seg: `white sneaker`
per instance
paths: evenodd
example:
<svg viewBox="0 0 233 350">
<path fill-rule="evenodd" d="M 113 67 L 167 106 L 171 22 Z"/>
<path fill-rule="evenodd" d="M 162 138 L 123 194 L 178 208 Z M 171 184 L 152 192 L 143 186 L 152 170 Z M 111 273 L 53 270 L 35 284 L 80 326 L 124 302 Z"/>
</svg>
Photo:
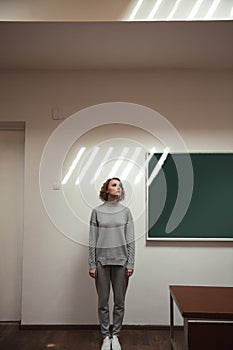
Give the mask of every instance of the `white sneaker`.
<svg viewBox="0 0 233 350">
<path fill-rule="evenodd" d="M 113 335 L 112 340 L 112 350 L 121 350 L 121 345 L 120 345 L 118 337 L 115 335 Z"/>
<path fill-rule="evenodd" d="M 111 341 L 109 337 L 110 336 L 108 336 L 104 338 L 102 345 L 101 350 L 111 350 Z"/>
</svg>

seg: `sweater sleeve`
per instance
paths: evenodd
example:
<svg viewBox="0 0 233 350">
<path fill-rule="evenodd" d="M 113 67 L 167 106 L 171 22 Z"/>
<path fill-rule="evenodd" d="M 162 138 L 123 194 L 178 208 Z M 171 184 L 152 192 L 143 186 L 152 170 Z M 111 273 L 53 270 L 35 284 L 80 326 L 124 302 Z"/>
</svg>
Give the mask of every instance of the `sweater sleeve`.
<svg viewBox="0 0 233 350">
<path fill-rule="evenodd" d="M 93 269 L 97 267 L 96 264 L 96 245 L 97 243 L 98 229 L 97 214 L 95 210 L 93 210 L 91 214 L 90 222 L 89 235 L 89 258 L 88 256 L 89 269 Z"/>
<path fill-rule="evenodd" d="M 126 233 L 127 247 L 127 251 L 128 255 L 126 268 L 129 269 L 134 269 L 135 253 L 135 240 L 134 227 L 133 218 L 131 213 L 129 209 L 128 216 L 128 218 L 126 226 Z"/>
</svg>

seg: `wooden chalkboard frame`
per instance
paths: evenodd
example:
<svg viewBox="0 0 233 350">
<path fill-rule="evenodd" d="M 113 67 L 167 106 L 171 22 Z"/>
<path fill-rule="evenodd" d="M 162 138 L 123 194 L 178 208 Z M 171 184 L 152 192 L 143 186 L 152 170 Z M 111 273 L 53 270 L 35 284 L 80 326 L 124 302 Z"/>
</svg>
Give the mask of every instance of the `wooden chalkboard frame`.
<svg viewBox="0 0 233 350">
<path fill-rule="evenodd" d="M 162 218 L 161 217 L 166 214 L 166 209 L 162 210 L 161 216 L 156 220 L 155 225 L 151 227 L 151 221 L 150 217 L 154 214 L 151 203 L 151 199 L 150 198 L 152 185 L 155 189 L 157 179 L 155 178 L 150 186 L 148 186 L 149 177 L 152 171 L 154 166 L 150 169 L 151 162 L 152 160 L 149 161 L 146 171 L 146 208 L 146 239 L 149 241 L 216 241 L 233 241 L 233 157 L 233 153 L 201 153 L 196 152 L 194 153 L 189 153 L 190 159 L 191 157 L 194 172 L 194 191 L 201 192 L 195 186 L 198 186 L 196 171 L 200 171 L 195 167 L 198 166 L 198 160 L 195 165 L 195 157 L 200 159 L 200 167 L 208 160 L 207 168 L 213 162 L 220 160 L 219 169 L 219 173 L 221 176 L 221 166 L 225 165 L 225 169 L 226 179 L 224 181 L 223 186 L 228 184 L 224 182 L 230 180 L 230 193 L 232 193 L 232 196 L 228 196 L 230 199 L 232 206 L 232 215 L 231 222 L 229 222 L 229 211 L 227 211 L 227 214 L 224 214 L 227 219 L 227 224 L 224 225 L 225 229 L 229 227 L 229 233 L 223 233 L 219 231 L 219 234 L 203 233 L 199 232 L 185 235 L 183 231 L 180 235 L 177 230 L 175 237 L 172 233 L 168 234 L 164 232 L 164 227 L 162 223 L 161 225 L 162 219 L 164 222 L 167 221 Z M 168 160 L 166 160 L 163 166 L 163 169 L 165 172 L 171 169 L 167 168 L 166 170 L 166 161 L 169 166 L 169 161 L 171 162 L 174 157 L 181 156 L 185 154 L 179 153 L 173 153 L 168 155 Z M 188 210 L 180 224 L 178 228 L 184 226 L 183 223 L 185 223 L 186 217 L 189 218 L 189 213 Z M 162 153 L 155 153 L 152 158 L 157 156 L 157 160 L 162 157 Z M 192 201 L 189 209 L 192 214 Z M 167 181 L 166 174 L 164 173 L 163 178 Z M 230 174 L 228 178 L 228 170 L 230 170 Z M 166 198 L 166 202 L 169 201 L 170 200 Z M 232 182 L 230 177 L 232 174 Z M 207 224 L 205 229 L 208 229 Z M 220 221 L 222 216 L 220 214 Z M 211 165 L 209 171 L 211 171 Z M 228 161 L 229 163 L 229 169 L 228 166 Z M 166 203 L 165 204 L 164 208 L 166 207 Z M 180 228 L 180 232 L 182 231 Z"/>
</svg>

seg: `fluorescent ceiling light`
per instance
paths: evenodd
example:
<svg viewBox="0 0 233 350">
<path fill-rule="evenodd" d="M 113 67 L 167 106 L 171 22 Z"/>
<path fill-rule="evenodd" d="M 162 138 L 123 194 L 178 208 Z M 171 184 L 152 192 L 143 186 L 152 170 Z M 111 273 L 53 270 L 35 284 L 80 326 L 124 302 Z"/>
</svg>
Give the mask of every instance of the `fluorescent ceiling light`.
<svg viewBox="0 0 233 350">
<path fill-rule="evenodd" d="M 227 19 L 226 20 L 232 19 L 233 13 L 232 0 L 186 0 L 182 2 L 182 0 L 148 0 L 143 2 L 143 0 L 132 0 L 133 6 L 130 14 L 128 17 L 128 21 L 139 20 L 153 21 L 166 20 L 184 20 L 191 21 L 196 19 L 198 13 L 198 20 L 211 20 L 211 16 L 212 17 L 217 20 Z M 203 15 L 204 6 L 207 6 L 206 10 Z"/>
<path fill-rule="evenodd" d="M 137 4 L 136 5 L 133 10 L 128 19 L 128 21 L 133 21 L 133 19 L 134 19 L 142 4 L 144 0 L 138 0 Z"/>
<path fill-rule="evenodd" d="M 67 173 L 62 181 L 62 184 L 66 184 L 68 180 L 72 174 L 78 163 L 78 162 L 80 159 L 86 148 L 84 147 L 82 147 L 77 154 L 69 169 Z"/>
<path fill-rule="evenodd" d="M 168 21 L 171 20 L 175 13 L 181 1 L 182 0 L 177 0 L 173 8 L 169 14 L 166 20 Z"/>
<path fill-rule="evenodd" d="M 187 18 L 187 20 L 192 20 L 196 15 L 200 7 L 203 2 L 203 0 L 198 0 L 195 4 L 192 10 Z"/>
<path fill-rule="evenodd" d="M 116 173 L 120 166 L 123 161 L 123 160 L 125 156 L 128 152 L 129 148 L 128 147 L 124 147 L 123 150 L 120 155 L 118 160 L 117 160 L 110 173 L 108 177 L 108 178 L 112 178 L 112 177 L 116 176 Z"/>
<path fill-rule="evenodd" d="M 157 0 L 154 5 L 152 9 L 147 18 L 148 21 L 152 20 L 154 16 L 158 10 L 160 6 L 163 1 L 164 0 Z"/>
<path fill-rule="evenodd" d="M 219 4 L 221 0 L 214 0 L 210 8 L 209 9 L 209 10 L 204 18 L 205 19 L 211 19 Z"/>
<path fill-rule="evenodd" d="M 134 181 L 134 184 L 137 184 L 140 180 L 143 175 L 143 170 L 147 168 L 147 167 L 149 163 L 149 162 L 153 156 L 156 151 L 155 147 L 153 147 L 149 153 L 150 153 L 148 157 L 146 159 L 142 167 L 143 169 L 142 171 L 142 169 L 139 171 Z"/>
<path fill-rule="evenodd" d="M 121 176 L 120 177 L 120 178 L 122 181 L 126 179 L 129 173 L 132 168 L 135 161 L 139 155 L 142 149 L 141 147 L 137 147 L 132 156 L 128 162 L 128 163 Z"/>
<path fill-rule="evenodd" d="M 85 166 L 83 168 L 81 172 L 80 177 L 79 175 L 75 183 L 77 185 L 81 182 L 87 171 L 89 167 L 93 161 L 95 157 L 99 150 L 99 147 L 95 147 Z"/>
<path fill-rule="evenodd" d="M 91 184 L 93 184 L 97 179 L 104 165 L 108 160 L 113 150 L 113 147 L 109 147 L 109 148 L 106 154 L 105 155 L 103 160 L 97 170 L 92 180 L 91 179 Z"/>
<path fill-rule="evenodd" d="M 151 174 L 149 179 L 148 180 L 148 186 L 150 186 L 153 181 L 158 174 L 162 167 L 167 157 L 169 152 L 169 148 L 166 148 L 163 153 L 162 155 L 155 166 Z"/>
</svg>

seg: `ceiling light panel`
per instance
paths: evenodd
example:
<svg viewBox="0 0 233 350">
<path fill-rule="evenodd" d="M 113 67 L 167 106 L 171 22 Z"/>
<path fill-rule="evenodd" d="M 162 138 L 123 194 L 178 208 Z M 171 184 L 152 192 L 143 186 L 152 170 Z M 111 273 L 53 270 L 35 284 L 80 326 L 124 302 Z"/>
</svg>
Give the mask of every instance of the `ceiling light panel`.
<svg viewBox="0 0 233 350">
<path fill-rule="evenodd" d="M 130 13 L 127 14 L 126 20 L 137 21 L 163 21 L 186 20 L 190 21 L 193 20 L 229 20 L 233 19 L 233 15 L 232 11 L 233 5 L 233 0 L 143 0 L 135 0 L 130 8 Z"/>
</svg>

